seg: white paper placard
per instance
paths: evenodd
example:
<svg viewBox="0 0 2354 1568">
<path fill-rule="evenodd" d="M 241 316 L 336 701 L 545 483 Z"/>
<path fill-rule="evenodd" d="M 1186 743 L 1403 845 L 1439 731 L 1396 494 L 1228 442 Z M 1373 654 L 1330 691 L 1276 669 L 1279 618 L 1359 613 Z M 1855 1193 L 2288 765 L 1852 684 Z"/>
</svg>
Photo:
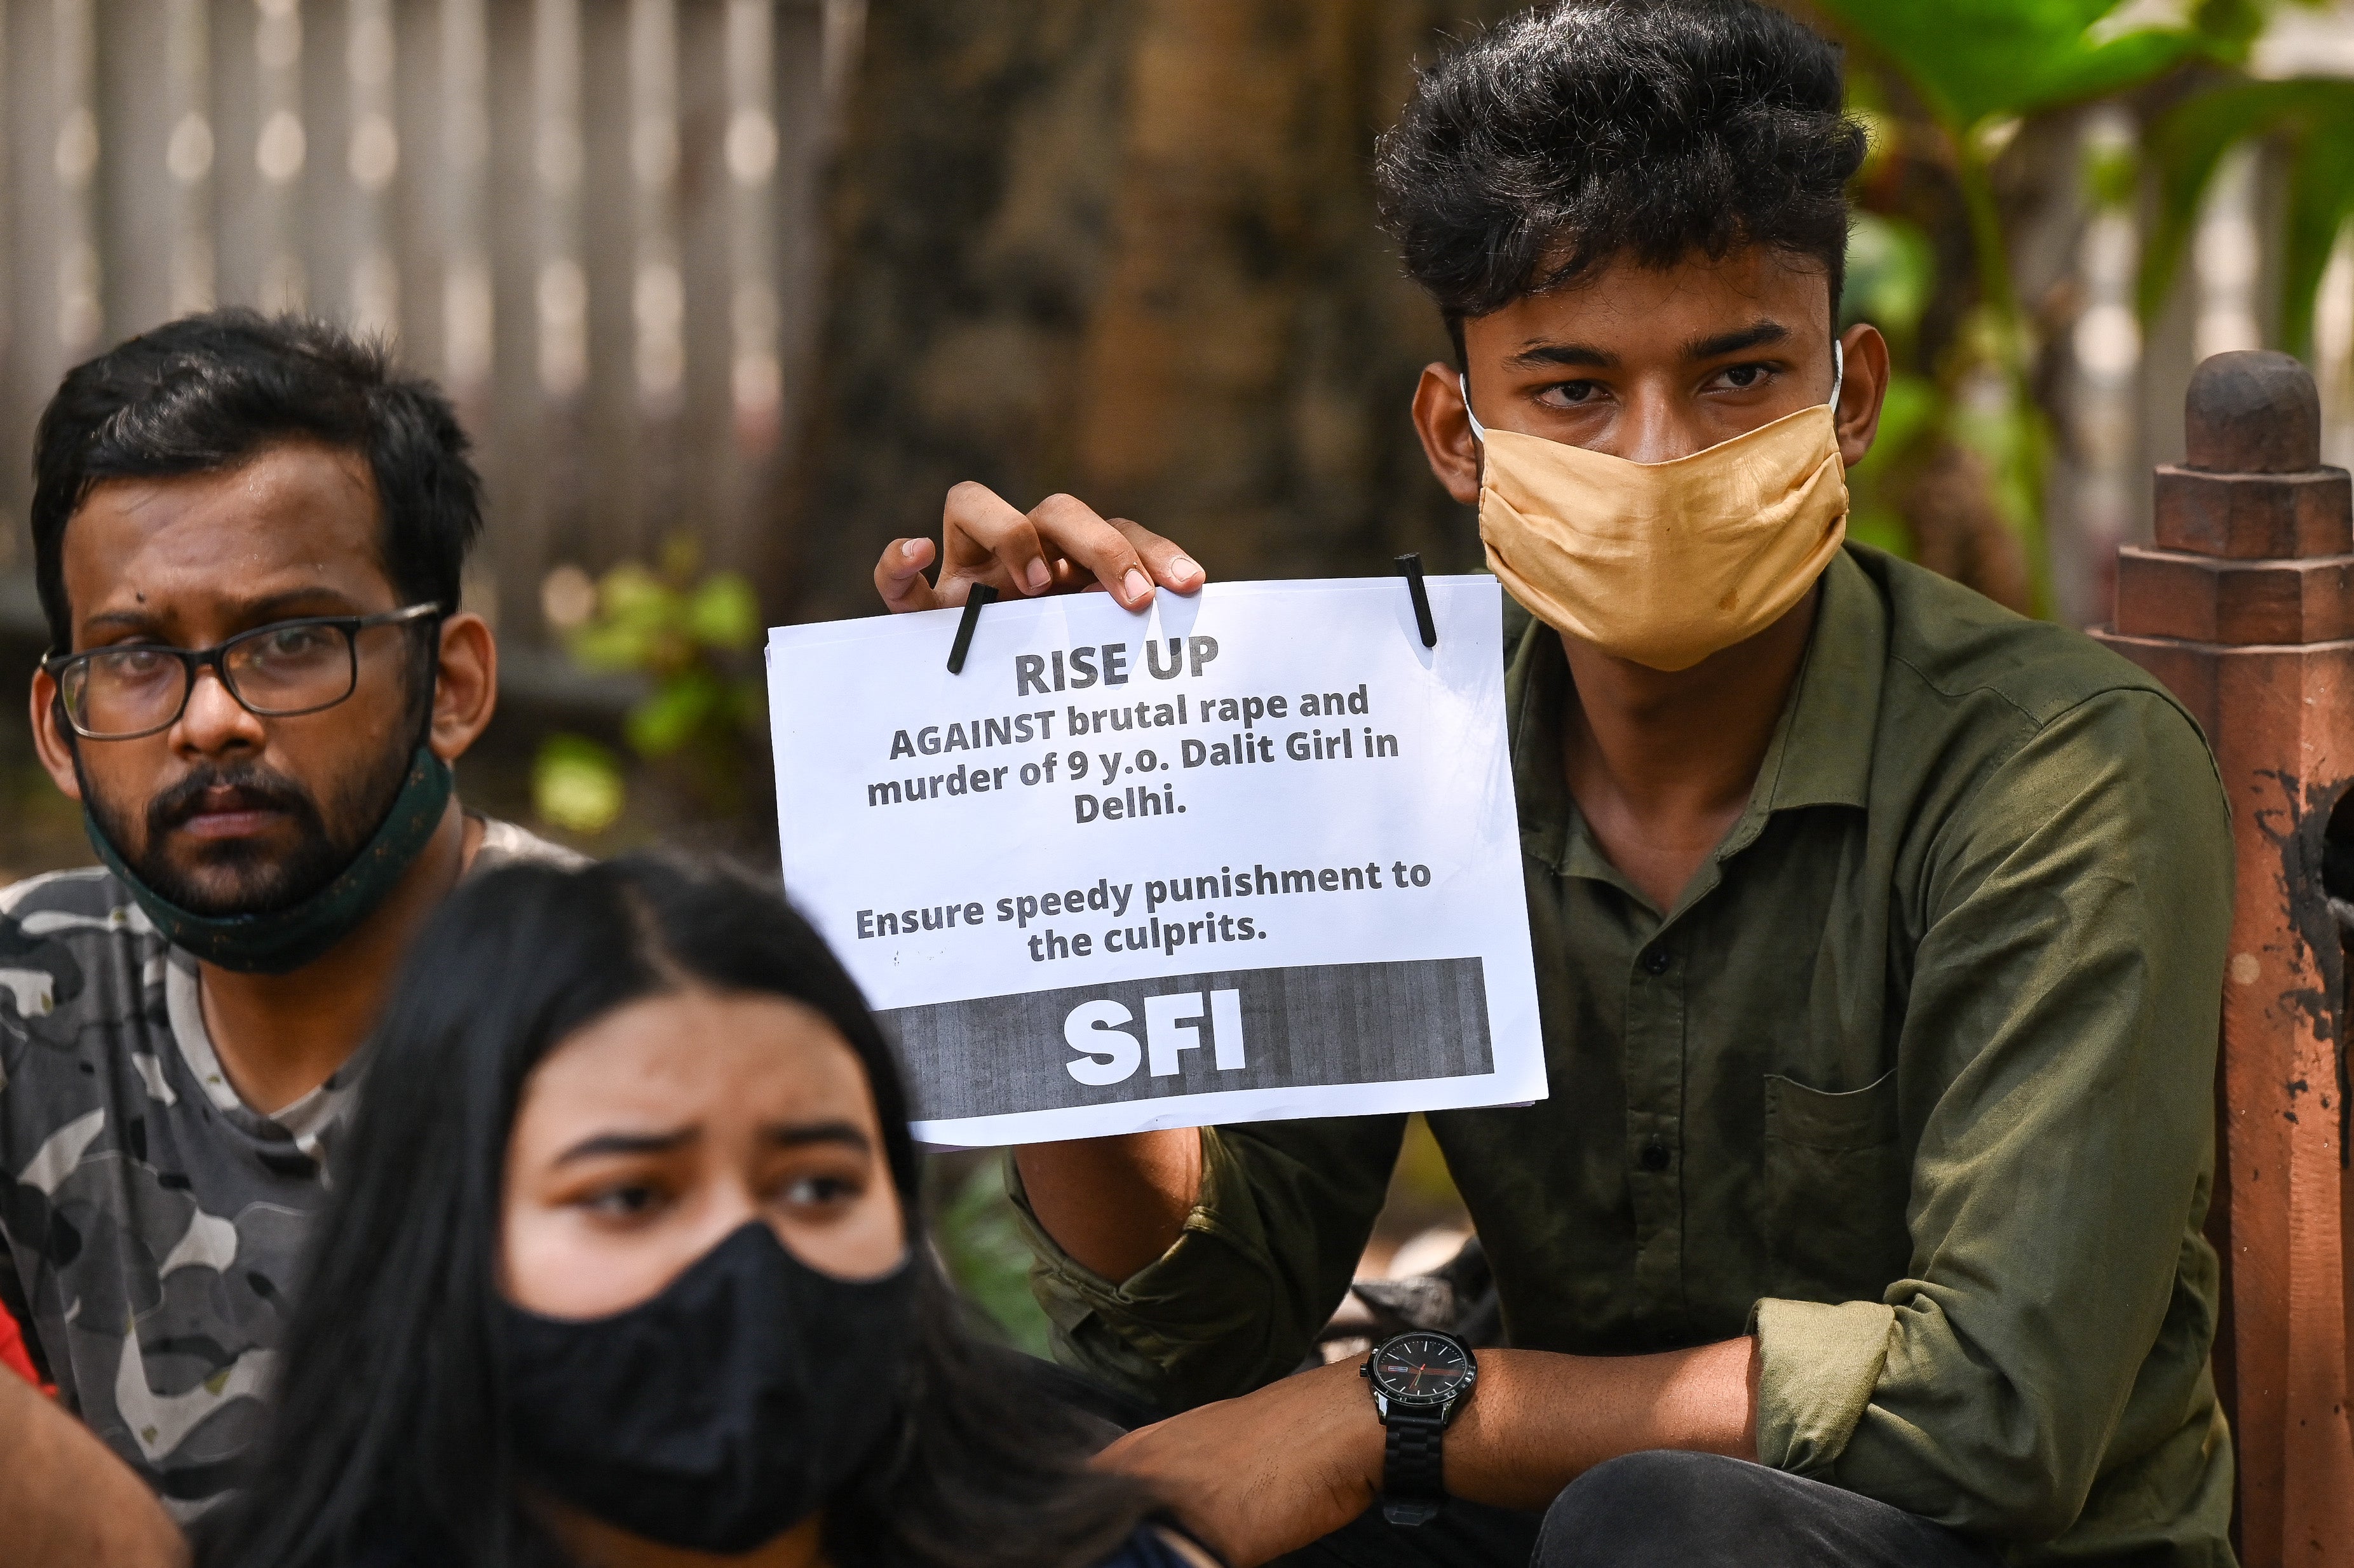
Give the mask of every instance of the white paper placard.
<svg viewBox="0 0 2354 1568">
<path fill-rule="evenodd" d="M 881 1012 L 907 1065 L 917 1137 L 931 1143 L 995 1145 L 1197 1125 L 1533 1101 L 1545 1089 L 1503 701 L 1499 585 L 1477 576 L 1427 579 L 1439 646 L 1425 649 L 1401 578 L 1215 584 L 1132 613 L 1101 593 L 996 603 L 982 610 L 961 676 L 944 668 L 961 611 L 947 610 L 772 630 L 768 658 L 785 884 Z"/>
</svg>

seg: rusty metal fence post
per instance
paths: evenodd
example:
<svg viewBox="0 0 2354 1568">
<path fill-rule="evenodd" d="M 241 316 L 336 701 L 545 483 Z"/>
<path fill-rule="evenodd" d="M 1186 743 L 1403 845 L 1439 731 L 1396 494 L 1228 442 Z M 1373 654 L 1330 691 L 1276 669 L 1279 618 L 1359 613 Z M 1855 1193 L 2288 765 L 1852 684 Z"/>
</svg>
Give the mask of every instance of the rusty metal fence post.
<svg viewBox="0 0 2354 1568">
<path fill-rule="evenodd" d="M 2094 634 L 2162 680 L 2198 718 L 2214 748 L 2233 817 L 2237 864 L 2235 916 L 2223 993 L 2217 1188 L 2209 1229 L 2224 1260 L 2226 1294 L 2215 1365 L 2238 1445 L 2242 1559 L 2250 1566 L 2354 1563 L 2354 1438 L 2348 1419 L 2347 1083 L 2340 1040 L 2346 963 L 2324 876 L 2331 818 L 2354 779 L 2354 546 L 2347 471 L 2319 465 L 2319 406 L 2310 374 L 2288 355 L 2235 352 L 2209 358 L 2192 376 L 2186 401 L 2187 461 L 2157 470 L 2156 545 L 2120 549 L 2115 626 Z"/>
</svg>

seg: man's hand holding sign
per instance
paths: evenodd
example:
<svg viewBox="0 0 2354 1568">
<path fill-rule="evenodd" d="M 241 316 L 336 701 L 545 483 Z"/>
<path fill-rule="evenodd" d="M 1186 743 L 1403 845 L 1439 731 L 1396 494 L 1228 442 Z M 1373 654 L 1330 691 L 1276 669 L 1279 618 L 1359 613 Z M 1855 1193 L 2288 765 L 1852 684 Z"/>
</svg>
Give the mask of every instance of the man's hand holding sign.
<svg viewBox="0 0 2354 1568">
<path fill-rule="evenodd" d="M 1203 570 L 1174 544 L 1124 519 L 1106 519 L 1067 494 L 1051 496 L 1025 514 L 981 484 L 966 482 L 948 493 L 940 547 L 925 538 L 895 539 L 879 558 L 874 579 L 879 595 L 894 613 L 962 606 L 972 586 L 982 583 L 1012 597 L 1085 590 L 1107 591 L 1130 610 L 1146 608 L 1157 585 L 1182 593 L 1193 592 L 1206 581 Z M 935 583 L 922 575 L 938 558 L 942 563 Z"/>
</svg>

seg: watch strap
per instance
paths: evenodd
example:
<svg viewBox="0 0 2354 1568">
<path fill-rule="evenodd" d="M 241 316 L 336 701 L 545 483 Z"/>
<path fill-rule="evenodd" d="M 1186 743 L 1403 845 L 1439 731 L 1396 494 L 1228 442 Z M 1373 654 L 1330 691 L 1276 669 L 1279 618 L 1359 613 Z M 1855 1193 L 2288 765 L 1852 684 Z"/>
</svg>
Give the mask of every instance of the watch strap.
<svg viewBox="0 0 2354 1568">
<path fill-rule="evenodd" d="M 1382 1504 L 1384 1517 L 1393 1525 L 1419 1526 L 1437 1516 L 1446 1500 L 1442 1450 L 1445 1423 L 1440 1414 L 1402 1411 L 1393 1404 L 1386 1418 L 1385 1458 Z"/>
</svg>

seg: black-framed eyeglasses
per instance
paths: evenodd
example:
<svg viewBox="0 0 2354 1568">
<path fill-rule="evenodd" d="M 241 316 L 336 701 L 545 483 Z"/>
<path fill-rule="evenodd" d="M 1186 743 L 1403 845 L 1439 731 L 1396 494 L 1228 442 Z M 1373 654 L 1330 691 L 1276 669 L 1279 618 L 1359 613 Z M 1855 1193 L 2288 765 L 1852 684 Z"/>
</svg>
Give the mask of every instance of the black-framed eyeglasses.
<svg viewBox="0 0 2354 1568">
<path fill-rule="evenodd" d="M 134 643 L 43 659 L 42 665 L 57 683 L 65 716 L 77 735 L 94 741 L 138 738 L 168 728 L 181 717 L 199 671 L 210 667 L 235 701 L 259 717 L 287 717 L 321 711 L 347 700 L 356 687 L 359 633 L 371 628 L 411 624 L 442 613 L 440 604 L 428 602 L 369 616 L 302 618 L 267 624 L 201 651 Z"/>
</svg>

